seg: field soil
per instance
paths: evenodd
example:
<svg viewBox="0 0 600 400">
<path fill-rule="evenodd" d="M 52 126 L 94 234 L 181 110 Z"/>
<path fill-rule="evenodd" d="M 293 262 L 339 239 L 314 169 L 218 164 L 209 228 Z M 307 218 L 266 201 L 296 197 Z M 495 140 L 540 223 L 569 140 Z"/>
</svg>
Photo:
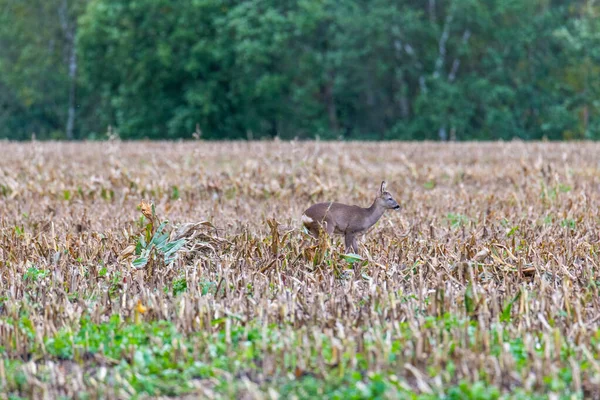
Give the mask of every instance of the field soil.
<svg viewBox="0 0 600 400">
<path fill-rule="evenodd" d="M 370 398 L 461 399 L 534 398 L 600 398 L 600 213 L 600 143 L 469 143 L 179 142 L 107 142 L 97 143 L 0 143 L 0 398 L 232 398 L 255 399 Z M 390 211 L 359 241 L 359 255 L 346 254 L 341 237 L 311 239 L 300 224 L 302 212 L 316 201 L 335 201 L 367 207 L 373 202 L 382 179 L 402 208 Z"/>
</svg>

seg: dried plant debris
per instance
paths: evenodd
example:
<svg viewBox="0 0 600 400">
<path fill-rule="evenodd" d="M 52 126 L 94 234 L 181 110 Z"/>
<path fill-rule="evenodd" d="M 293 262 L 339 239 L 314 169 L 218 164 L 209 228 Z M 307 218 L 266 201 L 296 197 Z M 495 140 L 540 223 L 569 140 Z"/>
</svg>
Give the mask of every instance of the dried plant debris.
<svg viewBox="0 0 600 400">
<path fill-rule="evenodd" d="M 488 144 L 268 142 L 242 143 L 3 143 L 0 172 L 0 398 L 270 398 L 413 398 L 417 399 L 600 398 L 600 301 L 598 297 L 600 236 L 600 145 L 595 143 L 502 143 Z M 312 239 L 301 227 L 301 212 L 312 203 L 331 200 L 364 206 L 370 204 L 381 180 L 396 188 L 402 212 L 386 214 L 359 242 L 359 254 L 346 254 L 340 237 Z"/>
</svg>

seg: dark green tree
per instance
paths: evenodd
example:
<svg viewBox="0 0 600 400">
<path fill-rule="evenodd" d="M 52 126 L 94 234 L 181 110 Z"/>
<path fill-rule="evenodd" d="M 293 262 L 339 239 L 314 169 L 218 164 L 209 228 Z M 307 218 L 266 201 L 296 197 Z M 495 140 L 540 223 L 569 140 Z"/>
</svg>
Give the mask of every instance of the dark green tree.
<svg viewBox="0 0 600 400">
<path fill-rule="evenodd" d="M 436 140 L 555 139 L 599 138 L 600 134 L 599 7 L 591 0 L 424 0 L 192 0 L 184 2 L 161 0 L 65 0 L 34 1 L 0 0 L 0 137 L 27 139 L 34 133 L 41 138 L 100 138 L 110 126 L 124 138 L 185 139 L 201 129 L 203 139 L 226 139 L 273 137 Z"/>
</svg>

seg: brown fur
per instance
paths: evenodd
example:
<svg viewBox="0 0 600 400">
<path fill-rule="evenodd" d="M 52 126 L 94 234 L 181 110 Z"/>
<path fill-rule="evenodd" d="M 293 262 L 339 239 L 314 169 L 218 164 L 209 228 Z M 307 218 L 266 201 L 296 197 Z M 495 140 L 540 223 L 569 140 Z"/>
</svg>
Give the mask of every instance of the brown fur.
<svg viewBox="0 0 600 400">
<path fill-rule="evenodd" d="M 399 209 L 400 207 L 389 192 L 385 191 L 385 180 L 381 185 L 373 204 L 367 208 L 356 206 L 352 206 L 334 202 L 318 203 L 310 207 L 303 213 L 302 222 L 309 232 L 315 238 L 319 236 L 320 229 L 323 229 L 328 235 L 341 234 L 345 235 L 345 241 L 346 251 L 352 250 L 356 253 L 358 249 L 356 240 L 356 236 L 365 232 L 378 221 L 387 209 Z"/>
</svg>

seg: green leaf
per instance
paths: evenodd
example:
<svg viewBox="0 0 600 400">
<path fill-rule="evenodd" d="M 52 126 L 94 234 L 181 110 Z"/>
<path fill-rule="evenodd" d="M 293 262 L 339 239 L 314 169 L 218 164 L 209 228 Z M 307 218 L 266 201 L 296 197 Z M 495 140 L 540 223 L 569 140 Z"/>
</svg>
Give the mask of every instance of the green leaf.
<svg viewBox="0 0 600 400">
<path fill-rule="evenodd" d="M 342 256 L 349 264 L 353 265 L 355 262 L 364 260 L 364 259 L 357 254 L 353 253 L 348 253 L 346 254 L 342 254 Z"/>
<path fill-rule="evenodd" d="M 511 313 L 512 307 L 516 301 L 520 298 L 521 294 L 521 291 L 519 291 L 514 298 L 507 302 L 504 307 L 501 314 L 500 319 L 501 322 L 510 322 L 511 318 Z"/>
<path fill-rule="evenodd" d="M 140 257 L 136 259 L 132 262 L 132 266 L 137 269 L 140 269 L 146 266 L 148 262 L 148 258 L 147 256 L 145 257 Z"/>
<path fill-rule="evenodd" d="M 475 310 L 475 303 L 474 298 L 473 287 L 471 283 L 470 282 L 465 291 L 464 298 L 465 304 L 465 308 L 467 315 L 472 315 L 472 314 Z"/>
</svg>

